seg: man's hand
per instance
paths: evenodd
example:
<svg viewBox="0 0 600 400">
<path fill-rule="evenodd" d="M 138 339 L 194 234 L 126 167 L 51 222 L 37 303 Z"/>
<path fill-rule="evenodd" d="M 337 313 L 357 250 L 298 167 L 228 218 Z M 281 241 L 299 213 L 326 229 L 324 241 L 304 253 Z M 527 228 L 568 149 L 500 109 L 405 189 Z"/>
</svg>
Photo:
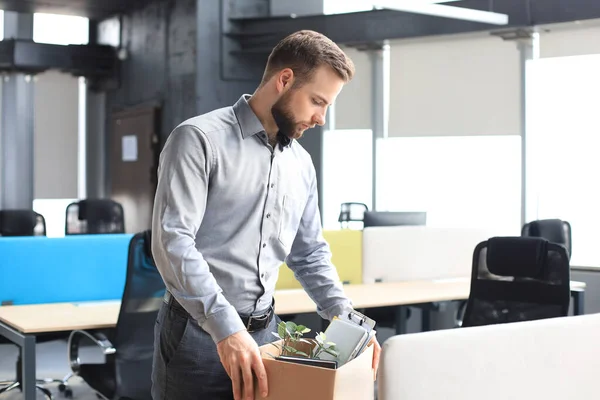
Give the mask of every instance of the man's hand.
<svg viewBox="0 0 600 400">
<path fill-rule="evenodd" d="M 254 400 L 253 375 L 253 371 L 257 378 L 259 390 L 262 396 L 266 398 L 268 390 L 267 377 L 266 373 L 257 343 L 255 341 L 246 330 L 236 333 L 224 339 L 217 344 L 217 349 L 221 362 L 232 381 L 232 386 L 235 400 Z"/>
<path fill-rule="evenodd" d="M 374 347 L 373 358 L 372 363 L 372 367 L 374 371 L 374 380 L 376 380 L 380 357 L 381 349 L 380 345 L 377 340 L 375 336 L 371 339 L 371 340 L 368 345 L 369 346 L 373 345 Z"/>
</svg>

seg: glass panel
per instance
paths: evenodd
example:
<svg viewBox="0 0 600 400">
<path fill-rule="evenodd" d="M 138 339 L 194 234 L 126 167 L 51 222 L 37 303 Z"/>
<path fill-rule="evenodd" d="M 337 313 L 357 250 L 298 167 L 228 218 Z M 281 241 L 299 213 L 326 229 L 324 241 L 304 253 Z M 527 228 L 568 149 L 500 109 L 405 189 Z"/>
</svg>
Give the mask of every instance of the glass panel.
<svg viewBox="0 0 600 400">
<path fill-rule="evenodd" d="M 465 228 L 497 228 L 500 234 L 520 234 L 520 151 L 521 145 L 519 136 L 505 136 L 422 137 L 390 138 L 379 142 L 378 157 L 378 211 L 427 211 L 427 226 Z"/>
</svg>

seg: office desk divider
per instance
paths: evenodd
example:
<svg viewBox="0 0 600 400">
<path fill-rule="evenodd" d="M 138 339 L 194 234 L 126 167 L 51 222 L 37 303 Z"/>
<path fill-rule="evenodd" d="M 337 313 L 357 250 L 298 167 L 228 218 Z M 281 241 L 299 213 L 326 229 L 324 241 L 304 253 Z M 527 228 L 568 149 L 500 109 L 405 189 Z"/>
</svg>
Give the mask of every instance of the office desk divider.
<svg viewBox="0 0 600 400">
<path fill-rule="evenodd" d="M 3 305 L 11 305 L 113 300 L 121 298 L 125 283 L 127 264 L 128 246 L 133 234 L 97 234 L 95 235 L 77 235 L 60 238 L 34 237 L 0 237 L 0 300 Z"/>
</svg>

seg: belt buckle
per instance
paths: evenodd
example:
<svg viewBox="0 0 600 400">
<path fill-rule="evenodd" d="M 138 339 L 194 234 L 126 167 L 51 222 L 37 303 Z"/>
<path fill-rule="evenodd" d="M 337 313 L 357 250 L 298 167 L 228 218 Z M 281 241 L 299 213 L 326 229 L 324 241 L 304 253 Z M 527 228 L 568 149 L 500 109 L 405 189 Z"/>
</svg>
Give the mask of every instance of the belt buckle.
<svg viewBox="0 0 600 400">
<path fill-rule="evenodd" d="M 265 329 L 267 325 L 266 323 L 269 319 L 271 314 L 269 311 L 268 313 L 258 316 L 251 316 L 248 318 L 248 322 L 246 328 L 249 332 L 253 332 L 260 329 Z M 254 320 L 255 321 L 259 323 L 263 323 L 261 327 L 254 327 L 253 324 Z"/>
</svg>

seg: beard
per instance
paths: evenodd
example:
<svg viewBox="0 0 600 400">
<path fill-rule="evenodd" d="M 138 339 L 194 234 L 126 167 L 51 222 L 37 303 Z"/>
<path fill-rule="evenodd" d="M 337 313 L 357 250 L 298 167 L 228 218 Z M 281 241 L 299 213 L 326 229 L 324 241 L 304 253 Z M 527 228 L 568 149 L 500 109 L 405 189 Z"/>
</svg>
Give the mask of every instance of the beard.
<svg viewBox="0 0 600 400">
<path fill-rule="evenodd" d="M 286 146 L 290 143 L 291 139 L 299 139 L 302 135 L 302 131 L 297 128 L 298 124 L 293 115 L 290 106 L 291 92 L 288 91 L 272 106 L 271 113 L 279 130 L 277 136 L 278 142 L 284 146 Z"/>
</svg>

